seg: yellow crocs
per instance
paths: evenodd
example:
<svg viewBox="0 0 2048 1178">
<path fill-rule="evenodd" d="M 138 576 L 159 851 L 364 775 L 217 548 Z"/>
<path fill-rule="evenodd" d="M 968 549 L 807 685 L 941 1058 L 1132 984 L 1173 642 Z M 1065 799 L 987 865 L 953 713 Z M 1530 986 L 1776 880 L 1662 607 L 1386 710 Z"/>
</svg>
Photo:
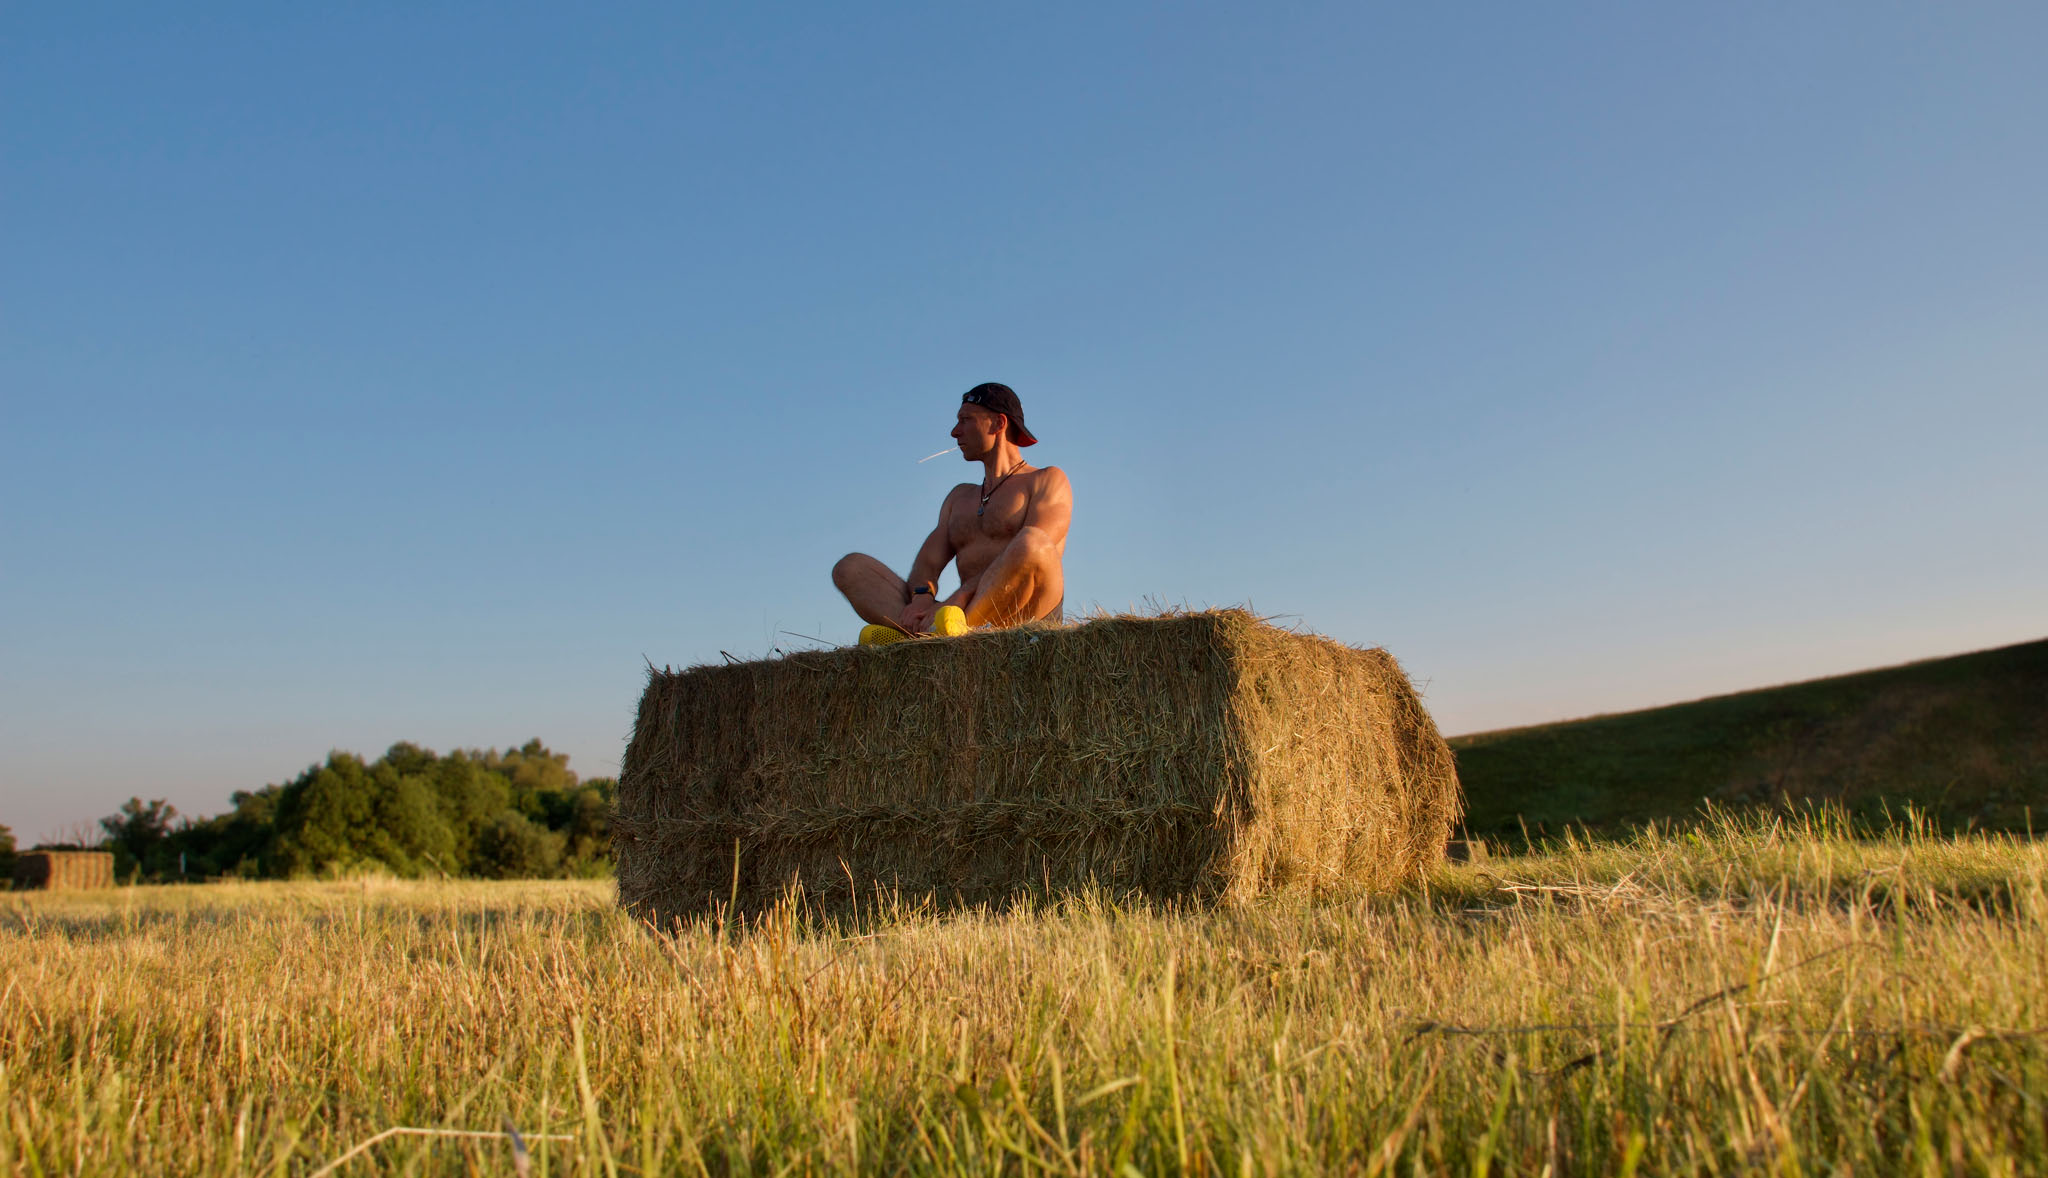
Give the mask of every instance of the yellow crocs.
<svg viewBox="0 0 2048 1178">
<path fill-rule="evenodd" d="M 864 626 L 860 632 L 858 643 L 862 646 L 879 646 L 905 641 L 909 636 L 902 631 L 890 626 L 878 624 L 869 624 Z"/>
<path fill-rule="evenodd" d="M 956 606 L 946 605 L 939 608 L 934 615 L 931 632 L 936 635 L 952 637 L 967 634 L 970 629 L 963 610 Z"/>
</svg>

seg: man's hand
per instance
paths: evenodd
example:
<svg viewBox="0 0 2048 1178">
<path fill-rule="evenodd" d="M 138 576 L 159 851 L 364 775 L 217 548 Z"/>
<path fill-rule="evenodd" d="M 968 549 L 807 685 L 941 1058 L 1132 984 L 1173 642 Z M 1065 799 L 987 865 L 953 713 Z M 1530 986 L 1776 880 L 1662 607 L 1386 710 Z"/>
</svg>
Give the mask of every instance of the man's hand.
<svg viewBox="0 0 2048 1178">
<path fill-rule="evenodd" d="M 938 607 L 937 599 L 931 594 L 919 594 L 913 596 L 910 602 L 899 615 L 897 625 L 908 634 L 921 634 L 930 631 L 932 619 Z"/>
</svg>

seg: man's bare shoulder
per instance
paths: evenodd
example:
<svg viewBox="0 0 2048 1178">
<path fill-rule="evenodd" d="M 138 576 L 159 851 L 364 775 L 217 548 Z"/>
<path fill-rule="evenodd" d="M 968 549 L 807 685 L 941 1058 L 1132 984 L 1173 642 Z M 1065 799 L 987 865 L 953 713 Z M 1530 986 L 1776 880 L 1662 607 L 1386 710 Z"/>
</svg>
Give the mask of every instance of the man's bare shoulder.
<svg viewBox="0 0 2048 1178">
<path fill-rule="evenodd" d="M 1057 466 L 1046 466 L 1031 472 L 1031 478 L 1039 489 L 1064 488 L 1070 487 L 1068 477 L 1063 469 Z"/>
<path fill-rule="evenodd" d="M 942 499 L 941 508 L 942 514 L 950 512 L 961 502 L 978 499 L 979 489 L 977 484 L 969 483 L 960 483 L 948 491 Z"/>
</svg>

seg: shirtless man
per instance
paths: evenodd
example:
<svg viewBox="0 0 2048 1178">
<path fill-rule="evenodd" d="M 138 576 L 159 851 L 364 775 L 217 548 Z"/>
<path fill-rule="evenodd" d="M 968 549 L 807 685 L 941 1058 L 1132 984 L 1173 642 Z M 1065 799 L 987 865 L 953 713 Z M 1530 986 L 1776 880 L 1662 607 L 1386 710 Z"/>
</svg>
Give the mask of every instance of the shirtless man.
<svg viewBox="0 0 2048 1178">
<path fill-rule="evenodd" d="M 928 632 L 959 633 L 980 626 L 1007 626 L 1042 618 L 1058 618 L 1064 595 L 1062 560 L 1071 513 L 1071 489 L 1065 473 L 1056 467 L 1035 468 L 1021 458 L 1020 448 L 1035 444 L 1014 391 L 1002 384 L 984 383 L 964 394 L 952 433 L 964 460 L 984 465 L 982 483 L 957 485 L 944 498 L 937 525 L 918 550 L 906 580 L 874 557 L 856 552 L 841 559 L 832 570 L 834 584 L 868 625 L 861 634 L 862 644 L 880 644 Z M 937 579 L 949 561 L 957 560 L 962 585 L 943 601 L 936 597 Z"/>
</svg>

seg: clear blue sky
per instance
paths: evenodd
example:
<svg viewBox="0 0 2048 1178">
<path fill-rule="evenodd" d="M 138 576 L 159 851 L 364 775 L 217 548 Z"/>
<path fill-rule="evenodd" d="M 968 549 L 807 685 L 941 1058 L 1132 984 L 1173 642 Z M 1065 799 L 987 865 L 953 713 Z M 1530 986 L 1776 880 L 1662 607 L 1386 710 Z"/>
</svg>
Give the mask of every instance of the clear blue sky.
<svg viewBox="0 0 2048 1178">
<path fill-rule="evenodd" d="M 825 574 L 849 548 L 905 563 L 963 465 L 938 459 L 960 391 L 1005 380 L 1076 489 L 1070 603 L 1250 604 L 1402 659 L 1451 733 L 1614 710 L 2048 634 L 2048 9 L 2032 4 L 591 6 L 407 5 L 10 5 L 0 27 L 0 817 L 27 842 L 153 795 L 200 814 L 341 748 L 504 746 L 540 735 L 588 775 L 615 771 L 645 671 L 855 633 Z"/>
</svg>

